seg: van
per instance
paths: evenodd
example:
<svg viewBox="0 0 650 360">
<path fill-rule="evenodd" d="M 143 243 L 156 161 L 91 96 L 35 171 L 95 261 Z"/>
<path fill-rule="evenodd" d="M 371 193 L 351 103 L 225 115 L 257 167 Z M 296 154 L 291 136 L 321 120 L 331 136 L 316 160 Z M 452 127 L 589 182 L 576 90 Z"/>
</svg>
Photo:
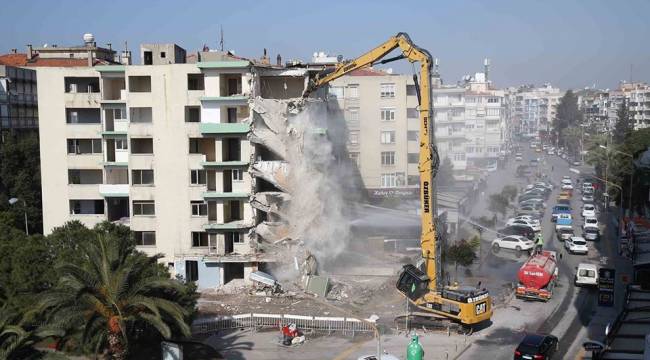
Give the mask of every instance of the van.
<svg viewBox="0 0 650 360">
<path fill-rule="evenodd" d="M 565 205 L 557 205 L 553 207 L 552 214 L 552 221 L 557 221 L 557 218 L 559 214 L 571 214 L 571 207 L 567 204 Z"/>
<path fill-rule="evenodd" d="M 592 264 L 580 263 L 576 268 L 576 273 L 574 278 L 574 282 L 575 286 L 598 286 L 598 270 L 596 265 Z"/>
</svg>

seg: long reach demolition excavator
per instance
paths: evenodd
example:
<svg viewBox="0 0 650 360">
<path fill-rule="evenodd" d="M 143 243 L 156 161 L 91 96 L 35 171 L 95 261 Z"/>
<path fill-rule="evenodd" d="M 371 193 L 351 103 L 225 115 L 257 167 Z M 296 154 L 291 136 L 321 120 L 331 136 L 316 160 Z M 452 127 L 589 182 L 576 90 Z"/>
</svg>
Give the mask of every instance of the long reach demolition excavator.
<svg viewBox="0 0 650 360">
<path fill-rule="evenodd" d="M 358 69 L 378 64 L 384 64 L 406 58 L 410 63 L 418 62 L 420 66 L 420 76 L 413 74 L 419 105 L 420 122 L 419 159 L 421 215 L 421 245 L 423 264 L 422 269 L 410 264 L 404 266 L 399 275 L 396 287 L 420 311 L 410 314 L 437 320 L 443 319 L 455 321 L 465 326 L 471 327 L 490 319 L 492 314 L 491 298 L 487 291 L 468 286 L 443 285 L 443 269 L 441 259 L 441 242 L 436 231 L 435 185 L 434 181 L 439 163 L 438 151 L 435 145 L 432 111 L 431 73 L 432 65 L 432 57 L 428 51 L 413 44 L 408 34 L 400 32 L 379 46 L 351 61 L 344 62 L 316 74 L 302 96 L 307 98 L 310 93 L 336 79 Z M 385 59 L 384 57 L 397 48 L 401 51 L 400 55 Z"/>
</svg>

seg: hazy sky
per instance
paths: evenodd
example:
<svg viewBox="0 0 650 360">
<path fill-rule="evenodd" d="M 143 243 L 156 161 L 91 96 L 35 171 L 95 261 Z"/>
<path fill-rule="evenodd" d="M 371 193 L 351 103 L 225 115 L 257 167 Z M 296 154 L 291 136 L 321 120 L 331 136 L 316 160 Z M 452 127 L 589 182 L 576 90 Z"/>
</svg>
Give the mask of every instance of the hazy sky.
<svg viewBox="0 0 650 360">
<path fill-rule="evenodd" d="M 352 58 L 377 45 L 399 31 L 408 32 L 416 43 L 440 59 L 442 77 L 446 83 L 455 83 L 462 75 L 482 71 L 482 58 L 489 57 L 492 63 L 491 78 L 498 87 L 529 83 L 539 84 L 549 82 L 564 89 L 596 85 L 602 88 L 615 88 L 620 80 L 630 80 L 630 69 L 634 80 L 650 81 L 650 0 L 605 1 L 591 0 L 500 1 L 496 0 L 364 1 L 267 1 L 259 0 L 151 1 L 123 0 L 93 1 L 89 0 L 53 1 L 7 0 L 1 6 L 3 14 L 0 24 L 0 53 L 16 47 L 24 52 L 25 44 L 41 45 L 45 43 L 63 45 L 82 44 L 82 33 L 91 32 L 102 47 L 109 42 L 121 49 L 125 40 L 136 54 L 138 44 L 148 42 L 175 42 L 190 52 L 199 49 L 205 44 L 215 49 L 218 45 L 220 25 L 224 28 L 226 48 L 246 57 L 259 57 L 267 47 L 273 60 L 278 52 L 286 59 L 293 58 L 308 60 L 313 52 L 319 50 Z M 410 72 L 411 66 L 395 66 L 399 71 Z"/>
</svg>

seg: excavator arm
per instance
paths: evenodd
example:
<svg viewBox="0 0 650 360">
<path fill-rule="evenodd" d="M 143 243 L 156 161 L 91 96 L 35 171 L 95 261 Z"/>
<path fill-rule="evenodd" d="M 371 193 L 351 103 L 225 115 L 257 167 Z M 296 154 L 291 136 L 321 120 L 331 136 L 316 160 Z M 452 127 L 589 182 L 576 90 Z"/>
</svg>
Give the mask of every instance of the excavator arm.
<svg viewBox="0 0 650 360">
<path fill-rule="evenodd" d="M 420 66 L 419 84 L 416 76 L 414 76 L 419 103 L 420 133 L 419 171 L 420 175 L 421 223 L 422 227 L 421 241 L 422 255 L 426 262 L 426 274 L 429 279 L 429 290 L 435 291 L 442 280 L 441 270 L 436 244 L 434 179 L 438 168 L 439 160 L 435 144 L 433 124 L 431 120 L 432 111 L 431 90 L 431 72 L 433 60 L 429 52 L 413 44 L 407 33 L 399 33 L 382 44 L 353 60 L 339 65 L 332 69 L 326 70 L 316 75 L 302 96 L 308 97 L 313 91 L 326 84 L 355 70 L 378 64 L 382 64 L 406 58 L 410 62 L 418 62 Z M 383 59 L 387 54 L 398 48 L 401 50 L 401 54 L 395 57 Z"/>
<path fill-rule="evenodd" d="M 412 265 L 406 265 L 400 274 L 397 286 L 398 290 L 418 307 L 426 312 L 458 321 L 465 325 L 472 325 L 490 318 L 492 313 L 490 298 L 486 291 L 472 290 L 444 287 L 442 281 L 442 269 L 440 243 L 436 237 L 435 178 L 439 163 L 439 158 L 435 143 L 432 114 L 431 72 L 433 60 L 429 52 L 413 44 L 407 33 L 399 33 L 379 46 L 351 61 L 344 63 L 315 75 L 304 92 L 302 97 L 308 97 L 312 92 L 334 80 L 358 69 L 378 64 L 382 64 L 401 59 L 419 63 L 420 71 L 419 79 L 414 75 L 419 105 L 420 132 L 418 165 L 420 177 L 421 223 L 421 244 L 422 256 L 425 262 L 425 273 Z M 398 47 L 402 51 L 400 55 L 390 58 L 383 58 Z"/>
</svg>

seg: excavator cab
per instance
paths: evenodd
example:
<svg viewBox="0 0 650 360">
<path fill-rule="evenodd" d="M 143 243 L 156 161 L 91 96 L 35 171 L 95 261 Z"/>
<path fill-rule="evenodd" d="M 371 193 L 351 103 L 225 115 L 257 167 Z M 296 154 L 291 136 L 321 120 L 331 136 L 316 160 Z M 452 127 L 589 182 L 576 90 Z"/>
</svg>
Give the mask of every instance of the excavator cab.
<svg viewBox="0 0 650 360">
<path fill-rule="evenodd" d="M 396 286 L 399 291 L 413 301 L 415 301 L 423 296 L 427 293 L 430 280 L 426 274 L 411 264 L 406 264 L 402 269 Z"/>
</svg>

